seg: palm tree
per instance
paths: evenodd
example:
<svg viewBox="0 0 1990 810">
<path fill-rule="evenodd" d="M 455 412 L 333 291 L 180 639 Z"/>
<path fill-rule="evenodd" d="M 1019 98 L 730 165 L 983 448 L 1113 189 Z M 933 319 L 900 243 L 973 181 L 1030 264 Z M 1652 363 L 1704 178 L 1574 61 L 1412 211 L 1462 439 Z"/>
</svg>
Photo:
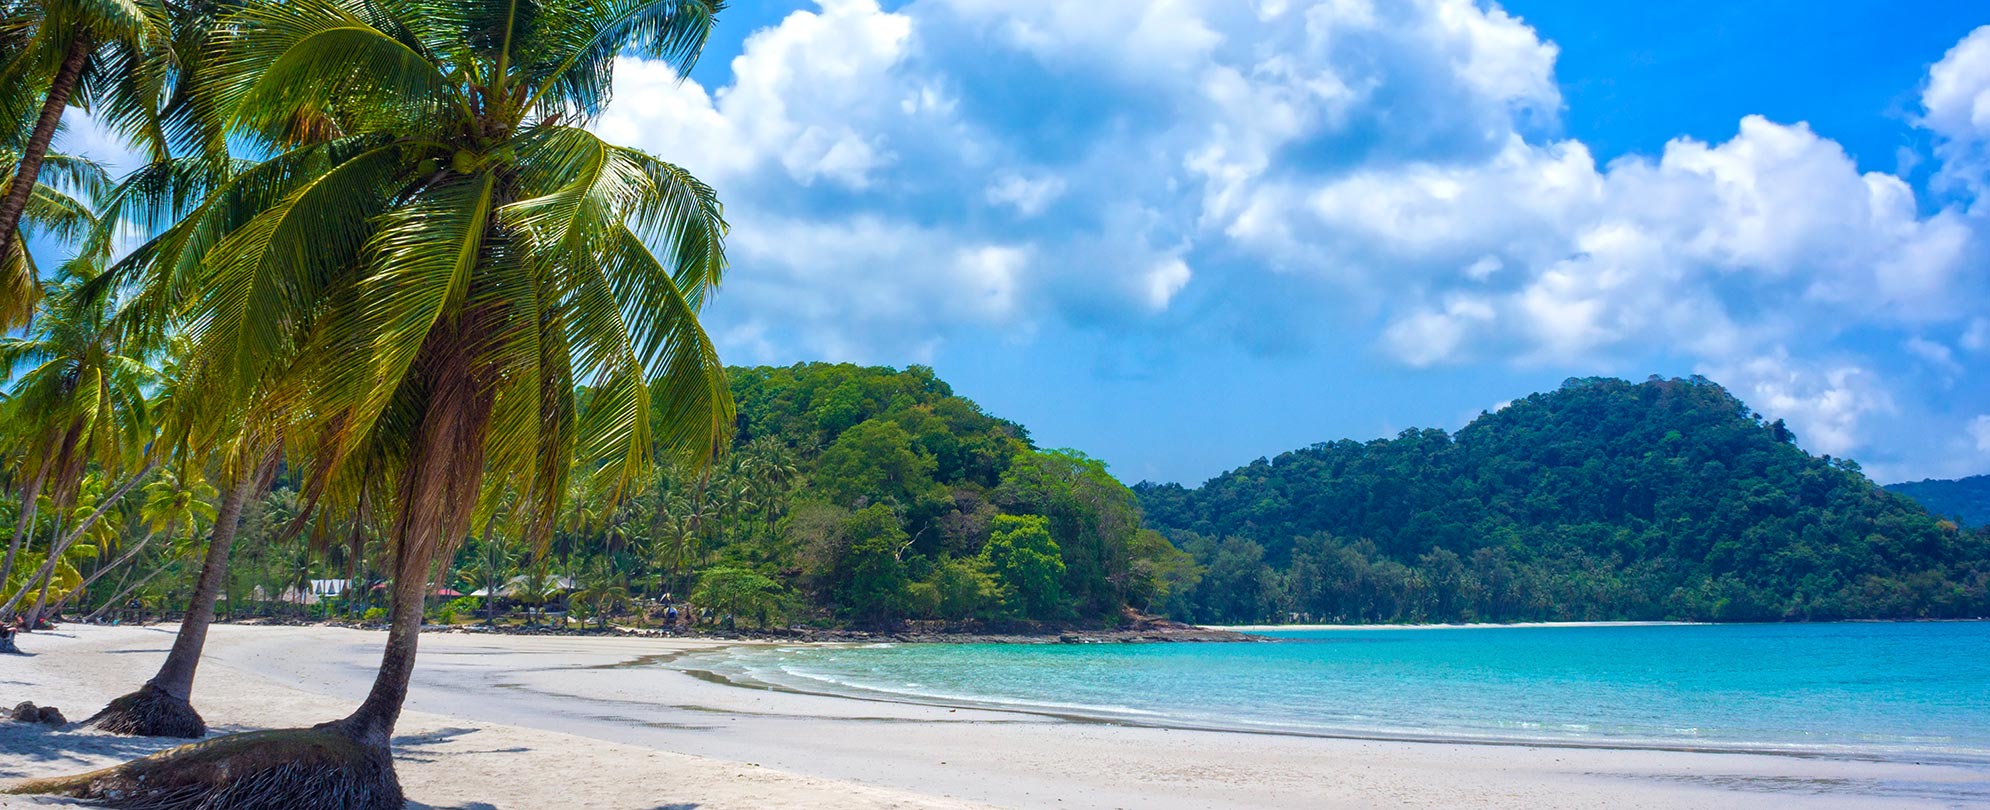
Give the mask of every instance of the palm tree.
<svg viewBox="0 0 1990 810">
<path fill-rule="evenodd" d="M 58 614 L 70 596 L 83 593 L 102 576 L 127 564 L 145 550 L 152 540 L 163 536 L 170 543 L 174 541 L 181 526 L 192 532 L 212 523 L 216 517 L 215 501 L 217 493 L 214 487 L 198 479 L 187 481 L 169 471 L 161 473 L 143 488 L 145 499 L 139 510 L 140 523 L 146 528 L 145 534 L 115 559 L 100 566 L 75 589 L 47 610 L 50 615 Z"/>
<path fill-rule="evenodd" d="M 0 113 L 10 122 L 25 111 L 33 94 L 42 98 L 25 142 L 8 144 L 19 151 L 5 195 L 0 198 L 0 258 L 24 249 L 16 233 L 43 167 L 48 148 L 72 99 L 97 108 L 101 117 L 118 126 L 142 128 L 156 120 L 155 111 L 171 82 L 170 18 L 163 0 L 34 0 L 23 6 L 7 4 L 17 47 L 6 49 L 7 64 L 0 71 Z M 19 301 L 0 301 L 0 310 L 16 309 Z"/>
<path fill-rule="evenodd" d="M 206 735 L 205 722 L 191 704 L 191 694 L 208 627 L 214 616 L 217 598 L 226 586 L 229 558 L 244 506 L 268 485 L 280 457 L 274 435 L 281 434 L 269 415 L 252 408 L 266 392 L 265 388 L 215 406 L 202 401 L 203 380 L 197 366 L 186 362 L 191 349 L 185 338 L 168 340 L 163 390 L 157 400 L 160 428 L 153 444 L 154 456 L 177 455 L 182 465 L 198 469 L 213 464 L 225 486 L 216 504 L 198 576 L 174 643 L 157 673 L 141 687 L 114 700 L 84 722 L 99 729 L 124 735 L 196 738 Z"/>
<path fill-rule="evenodd" d="M 500 536 L 487 535 L 462 573 L 466 582 L 473 590 L 483 590 L 485 594 L 485 624 L 495 625 L 496 609 L 496 600 L 516 568 L 518 555 Z"/>
<path fill-rule="evenodd" d="M 140 358 L 129 355 L 113 326 L 109 304 L 79 292 L 84 279 L 61 286 L 50 294 L 45 310 L 24 336 L 0 338 L 0 381 L 14 382 L 10 395 L 0 407 L 0 420 L 21 447 L 14 479 L 21 484 L 21 509 L 5 559 L 0 561 L 0 582 L 10 574 L 21 546 L 32 530 L 39 496 L 47 493 L 58 516 L 70 506 L 88 464 L 94 462 L 102 470 L 123 470 L 145 444 L 149 410 L 145 392 L 157 376 Z M 0 616 L 9 616 L 18 598 L 0 606 Z M 59 539 L 51 537 L 50 548 L 54 549 Z"/>
<path fill-rule="evenodd" d="M 19 788 L 140 804 L 163 799 L 223 808 L 252 799 L 270 806 L 388 808 L 402 804 L 389 747 L 415 659 L 424 593 L 434 565 L 507 486 L 523 491 L 517 524 L 538 543 L 550 536 L 572 470 L 598 477 L 611 495 L 642 475 L 659 445 L 691 466 L 704 464 L 725 446 L 734 414 L 723 370 L 696 317 L 725 267 L 717 195 L 682 169 L 640 152 L 606 143 L 580 126 L 606 101 L 615 58 L 626 50 L 684 69 L 700 50 L 720 5 L 714 0 L 602 0 L 472 3 L 425 0 L 298 0 L 249 5 L 225 20 L 209 67 L 207 100 L 240 138 L 273 156 L 241 174 L 269 193 L 161 236 L 188 246 L 194 230 L 226 231 L 202 247 L 194 273 L 153 272 L 154 282 L 180 286 L 192 354 L 213 399 L 238 400 L 268 389 L 258 408 L 297 414 L 288 446 L 329 508 L 346 509 L 370 494 L 388 506 L 392 621 L 375 687 L 353 715 L 314 728 L 227 736 L 92 775 L 31 783 Z"/>
<path fill-rule="evenodd" d="M 561 591 L 560 579 L 550 571 L 550 558 L 541 555 L 520 577 L 511 595 L 515 599 L 528 607 L 528 624 L 536 624 L 536 618 L 546 605 L 558 597 Z"/>
<path fill-rule="evenodd" d="M 43 288 L 40 269 L 26 248 L 26 234 L 45 233 L 64 242 L 74 242 L 93 229 L 98 220 L 83 199 L 99 195 L 108 183 L 103 168 L 86 159 L 60 154 L 45 154 L 38 181 L 32 185 L 12 231 L 11 248 L 0 246 L 0 331 L 11 331 L 28 323 L 41 300 Z M 19 150 L 0 144 L 0 166 L 18 166 L 22 159 Z"/>
<path fill-rule="evenodd" d="M 578 583 L 579 587 L 570 597 L 572 603 L 583 606 L 597 621 L 599 629 L 606 631 L 608 618 L 615 608 L 629 605 L 631 601 L 627 587 L 621 575 L 604 555 L 592 559 L 583 569 Z"/>
</svg>

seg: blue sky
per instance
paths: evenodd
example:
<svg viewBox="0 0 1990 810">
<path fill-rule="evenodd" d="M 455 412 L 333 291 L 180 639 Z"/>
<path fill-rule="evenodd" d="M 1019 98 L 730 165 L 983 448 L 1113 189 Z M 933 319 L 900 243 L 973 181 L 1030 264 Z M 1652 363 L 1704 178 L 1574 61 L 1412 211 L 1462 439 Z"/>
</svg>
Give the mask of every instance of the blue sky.
<svg viewBox="0 0 1990 810">
<path fill-rule="evenodd" d="M 734 270 L 707 321 L 729 363 L 925 363 L 993 413 L 1027 424 L 1042 445 L 1075 447 L 1107 460 L 1122 478 L 1198 482 L 1227 468 L 1316 441 L 1384 436 L 1411 427 L 1457 428 L 1484 409 L 1580 375 L 1706 374 L 1795 428 L 1808 449 L 1856 458 L 1880 481 L 1990 473 L 1990 283 L 1984 275 L 1990 206 L 1977 203 L 1990 179 L 1990 28 L 1990 11 L 1951 2 L 1668 3 L 1238 0 L 1074 3 L 1055 0 L 736 2 L 688 81 L 657 65 L 625 61 L 600 132 L 683 164 L 715 185 L 727 202 Z"/>
</svg>

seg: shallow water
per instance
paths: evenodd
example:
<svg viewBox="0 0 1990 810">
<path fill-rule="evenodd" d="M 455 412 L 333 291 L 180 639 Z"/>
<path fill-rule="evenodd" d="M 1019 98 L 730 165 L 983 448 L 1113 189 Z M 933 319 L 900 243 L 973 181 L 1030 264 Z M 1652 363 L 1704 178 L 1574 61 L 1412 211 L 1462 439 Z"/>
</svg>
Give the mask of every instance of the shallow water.
<svg viewBox="0 0 1990 810">
<path fill-rule="evenodd" d="M 1037 711 L 1135 723 L 1315 734 L 1778 751 L 1990 763 L 1990 623 L 1856 623 L 1852 624 L 1350 629 L 1264 632 L 1281 643 L 1101 645 L 878 645 L 855 647 L 734 648 L 676 662 L 738 680 L 812 692 Z"/>
</svg>

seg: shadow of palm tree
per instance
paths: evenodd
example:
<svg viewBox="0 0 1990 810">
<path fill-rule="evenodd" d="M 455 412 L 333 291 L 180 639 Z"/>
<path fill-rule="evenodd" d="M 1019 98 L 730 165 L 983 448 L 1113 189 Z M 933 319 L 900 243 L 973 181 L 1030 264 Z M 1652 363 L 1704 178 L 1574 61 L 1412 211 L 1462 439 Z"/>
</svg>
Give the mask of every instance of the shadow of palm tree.
<svg viewBox="0 0 1990 810">
<path fill-rule="evenodd" d="M 189 742 L 183 739 L 132 737 L 83 731 L 77 723 L 61 727 L 6 721 L 0 723 L 0 750 L 8 755 L 0 760 L 0 779 L 14 779 L 43 774 L 53 763 L 70 763 L 78 770 L 93 768 L 98 758 L 133 759 Z"/>
</svg>

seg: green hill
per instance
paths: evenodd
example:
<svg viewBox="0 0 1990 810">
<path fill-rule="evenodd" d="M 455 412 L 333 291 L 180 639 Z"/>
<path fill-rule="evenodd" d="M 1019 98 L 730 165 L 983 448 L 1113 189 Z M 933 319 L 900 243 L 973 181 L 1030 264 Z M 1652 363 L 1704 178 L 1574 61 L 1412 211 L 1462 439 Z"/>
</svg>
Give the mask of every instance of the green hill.
<svg viewBox="0 0 1990 810">
<path fill-rule="evenodd" d="M 1914 499 L 1935 515 L 1954 518 L 1969 526 L 1990 526 L 1990 474 L 1951 480 L 1927 480 L 1889 485 L 1887 489 Z"/>
<path fill-rule="evenodd" d="M 790 598 L 791 618 L 873 624 L 905 619 L 1082 622 L 1115 621 L 1126 608 L 1158 609 L 1183 578 L 1193 576 L 1193 563 L 1158 534 L 1143 528 L 1136 497 L 1097 461 L 1076 452 L 1039 450 L 1020 425 L 988 415 L 922 366 L 901 370 L 812 362 L 788 367 L 735 368 L 729 372 L 739 412 L 736 450 L 720 471 L 708 477 L 663 483 L 678 499 L 661 501 L 660 515 L 690 514 L 704 507 L 686 500 L 711 500 L 709 527 L 699 542 L 703 569 L 747 570 L 765 576 Z"/>
<path fill-rule="evenodd" d="M 1867 480 L 1853 461 L 1808 455 L 1781 421 L 1766 422 L 1718 385 L 1697 377 L 1634 384 L 1616 379 L 1577 379 L 1480 417 L 1456 433 L 1415 429 L 1388 440 L 1328 442 L 1243 466 L 1195 488 L 1146 484 L 1137 487 L 1150 526 L 1163 531 L 1207 568 L 1199 586 L 1178 596 L 1172 609 L 1201 622 L 1304 619 L 1338 622 L 1587 620 L 1820 620 L 1850 618 L 1972 617 L 1990 615 L 1990 532 L 1966 532 Z"/>
</svg>

